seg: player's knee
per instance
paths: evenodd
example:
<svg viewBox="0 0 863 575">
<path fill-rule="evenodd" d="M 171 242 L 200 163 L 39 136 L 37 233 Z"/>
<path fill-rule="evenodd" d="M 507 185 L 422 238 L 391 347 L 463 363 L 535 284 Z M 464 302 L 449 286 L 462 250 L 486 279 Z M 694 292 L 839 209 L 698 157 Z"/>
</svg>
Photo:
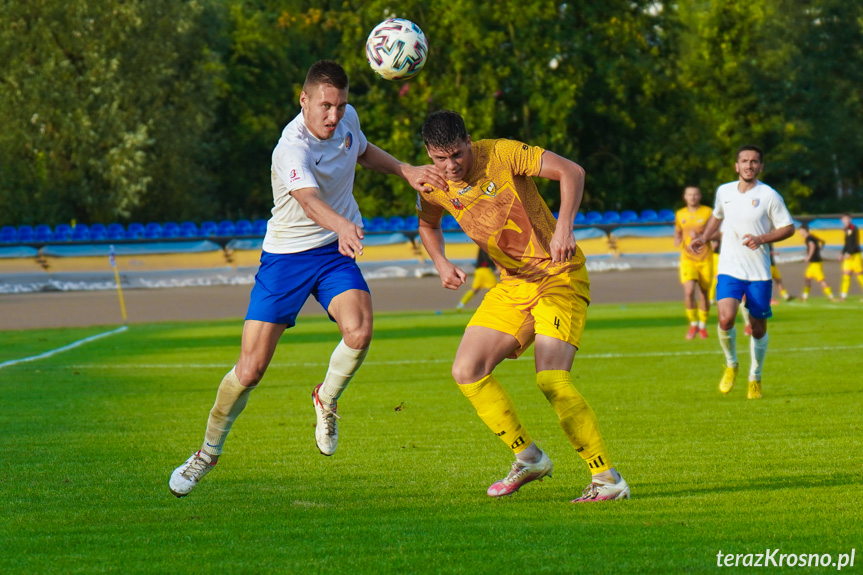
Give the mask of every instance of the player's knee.
<svg viewBox="0 0 863 575">
<path fill-rule="evenodd" d="M 724 331 L 728 331 L 734 327 L 735 323 L 735 316 L 728 316 L 720 315 L 718 319 L 718 323 L 720 328 Z"/>
<path fill-rule="evenodd" d="M 251 360 L 244 361 L 240 360 L 235 367 L 235 373 L 241 385 L 248 387 L 252 387 L 258 384 L 262 379 L 267 368 L 267 364 L 259 361 Z"/>
<path fill-rule="evenodd" d="M 365 323 L 352 326 L 345 326 L 342 330 L 342 337 L 348 347 L 359 350 L 368 348 L 371 342 L 373 331 L 371 323 Z"/>
<path fill-rule="evenodd" d="M 460 361 L 457 360 L 452 367 L 452 376 L 459 385 L 464 385 L 477 382 L 488 374 L 483 368 L 483 366 L 477 365 L 470 362 Z"/>
</svg>

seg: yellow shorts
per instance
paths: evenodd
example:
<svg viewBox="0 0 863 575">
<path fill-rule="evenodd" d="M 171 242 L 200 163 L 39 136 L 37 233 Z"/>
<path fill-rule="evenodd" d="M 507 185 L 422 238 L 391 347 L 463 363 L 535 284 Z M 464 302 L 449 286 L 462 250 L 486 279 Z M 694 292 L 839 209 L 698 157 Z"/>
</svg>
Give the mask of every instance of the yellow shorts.
<svg viewBox="0 0 863 575">
<path fill-rule="evenodd" d="M 472 290 L 485 289 L 489 290 L 496 286 L 498 282 L 495 274 L 490 267 L 480 267 L 475 270 L 473 279 Z"/>
<path fill-rule="evenodd" d="M 682 284 L 688 281 L 696 281 L 702 290 L 708 290 L 713 280 L 713 276 L 714 268 L 712 258 L 706 259 L 702 261 L 694 261 L 687 258 L 681 258 L 680 263 L 680 280 Z"/>
<path fill-rule="evenodd" d="M 519 347 L 511 357 L 518 357 L 533 343 L 536 333 L 570 343 L 578 349 L 585 324 L 587 309 L 590 302 L 589 288 L 590 284 L 586 267 L 582 267 L 572 272 L 550 276 L 536 282 L 526 282 L 502 281 L 487 293 L 468 325 L 484 327 L 512 335 L 518 340 Z"/>
<path fill-rule="evenodd" d="M 824 281 L 825 277 L 823 271 L 823 267 L 822 262 L 812 262 L 807 266 L 804 277 L 807 279 L 811 279 L 817 281 Z"/>
<path fill-rule="evenodd" d="M 782 281 L 782 277 L 780 272 L 777 266 L 775 265 L 771 265 L 771 278 L 776 281 Z"/>
<path fill-rule="evenodd" d="M 847 255 L 842 262 L 842 269 L 843 273 L 850 273 L 863 274 L 863 256 L 860 252 L 855 254 Z"/>
</svg>

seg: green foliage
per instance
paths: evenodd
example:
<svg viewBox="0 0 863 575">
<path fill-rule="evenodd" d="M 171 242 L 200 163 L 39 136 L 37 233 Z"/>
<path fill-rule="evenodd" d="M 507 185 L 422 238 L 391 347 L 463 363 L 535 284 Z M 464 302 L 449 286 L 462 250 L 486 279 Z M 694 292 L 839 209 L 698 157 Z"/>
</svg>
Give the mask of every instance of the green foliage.
<svg viewBox="0 0 863 575">
<path fill-rule="evenodd" d="M 193 218 L 264 217 L 272 206 L 269 159 L 283 127 L 300 111 L 297 101 L 308 65 L 323 57 L 341 61 L 351 77 L 351 96 L 368 139 L 406 162 L 427 162 L 418 130 L 429 111 L 446 107 L 464 114 L 473 138 L 509 137 L 539 145 L 583 164 L 588 174 L 584 209 L 656 208 L 676 204 L 684 184 L 700 184 L 708 199 L 717 184 L 734 179 L 734 151 L 744 143 L 757 143 L 767 150 L 765 180 L 781 191 L 793 212 L 860 210 L 863 173 L 863 4 L 838 0 L 679 1 L 619 0 L 595 3 L 508 0 L 482 4 L 465 0 L 401 1 L 222 0 L 101 2 L 43 0 L 6 2 L 0 12 L 0 120 L 0 223 Z M 374 25 L 388 16 L 408 17 L 421 26 L 431 43 L 426 69 L 411 82 L 387 82 L 375 76 L 365 62 L 364 41 Z M 415 194 L 405 182 L 358 169 L 355 194 L 365 215 L 410 214 Z M 558 203 L 556 185 L 540 182 L 541 190 L 554 209 Z"/>
</svg>

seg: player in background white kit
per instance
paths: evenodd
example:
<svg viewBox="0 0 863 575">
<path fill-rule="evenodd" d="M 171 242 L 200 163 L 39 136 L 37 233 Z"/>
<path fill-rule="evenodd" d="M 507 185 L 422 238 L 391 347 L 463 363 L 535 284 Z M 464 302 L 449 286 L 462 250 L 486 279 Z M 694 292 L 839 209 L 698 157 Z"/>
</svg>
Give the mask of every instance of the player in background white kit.
<svg viewBox="0 0 863 575">
<path fill-rule="evenodd" d="M 719 385 L 720 392 L 727 394 L 733 387 L 738 371 L 735 321 L 740 303 L 744 294 L 751 321 L 751 363 L 747 398 L 756 399 L 762 397 L 761 374 L 768 343 L 767 319 L 772 316 L 770 304 L 772 292 L 769 245 L 792 236 L 795 230 L 793 221 L 780 195 L 771 187 L 757 180 L 764 167 L 762 150 L 755 146 L 743 146 L 738 151 L 735 167 L 739 180 L 721 185 L 717 190 L 714 211 L 701 236 L 694 239 L 690 245 L 696 251 L 703 249 L 707 241 L 722 224 L 723 237 L 717 272 L 717 303 L 719 326 L 719 341 L 726 358 L 726 368 Z"/>
<path fill-rule="evenodd" d="M 352 192 L 356 163 L 382 173 L 399 175 L 418 191 L 423 191 L 427 184 L 440 188 L 446 183 L 430 166 L 413 167 L 403 163 L 365 140 L 356 111 L 348 103 L 348 76 L 340 65 L 330 61 L 320 61 L 310 67 L 300 98 L 301 112 L 286 126 L 272 156 L 272 176 L 274 206 L 263 244 L 263 251 L 244 326 L 239 360 L 223 379 L 209 415 L 203 446 L 171 474 L 169 488 L 176 497 L 186 496 L 217 463 L 230 428 L 245 406 L 251 391 L 263 377 L 283 332 L 294 325 L 296 316 L 309 296 L 314 295 L 340 329 L 343 338 L 332 354 L 324 381 L 311 392 L 317 419 L 315 438 L 320 453 L 331 456 L 336 448 L 338 436 L 336 401 L 365 358 L 372 335 L 372 307 L 369 289 L 354 259 L 363 253 L 362 219 Z"/>
</svg>

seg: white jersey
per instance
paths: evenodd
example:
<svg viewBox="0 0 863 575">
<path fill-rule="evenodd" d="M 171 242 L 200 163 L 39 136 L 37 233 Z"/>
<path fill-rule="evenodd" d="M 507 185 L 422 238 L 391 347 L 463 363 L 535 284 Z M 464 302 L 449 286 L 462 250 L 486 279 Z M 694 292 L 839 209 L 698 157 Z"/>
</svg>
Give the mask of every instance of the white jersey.
<svg viewBox="0 0 863 575">
<path fill-rule="evenodd" d="M 742 193 L 738 190 L 738 180 L 720 186 L 717 190 L 713 214 L 715 218 L 722 220 L 721 228 L 723 236 L 717 271 L 717 275 L 728 275 L 737 279 L 749 281 L 765 281 L 771 279 L 769 247 L 765 243 L 755 250 L 743 245 L 743 237 L 747 235 L 758 236 L 794 223 L 780 195 L 771 187 L 759 181 L 752 190 Z"/>
<path fill-rule="evenodd" d="M 318 188 L 320 198 L 336 212 L 357 225 L 362 227 L 362 218 L 353 193 L 354 175 L 358 157 L 366 151 L 367 141 L 361 130 L 356 110 L 349 104 L 331 139 L 319 140 L 306 128 L 302 111 L 286 126 L 273 153 L 271 174 L 274 204 L 262 247 L 267 252 L 280 254 L 302 252 L 329 244 L 337 239 L 337 233 L 322 227 L 306 216 L 302 206 L 289 192 L 304 188 Z"/>
</svg>

